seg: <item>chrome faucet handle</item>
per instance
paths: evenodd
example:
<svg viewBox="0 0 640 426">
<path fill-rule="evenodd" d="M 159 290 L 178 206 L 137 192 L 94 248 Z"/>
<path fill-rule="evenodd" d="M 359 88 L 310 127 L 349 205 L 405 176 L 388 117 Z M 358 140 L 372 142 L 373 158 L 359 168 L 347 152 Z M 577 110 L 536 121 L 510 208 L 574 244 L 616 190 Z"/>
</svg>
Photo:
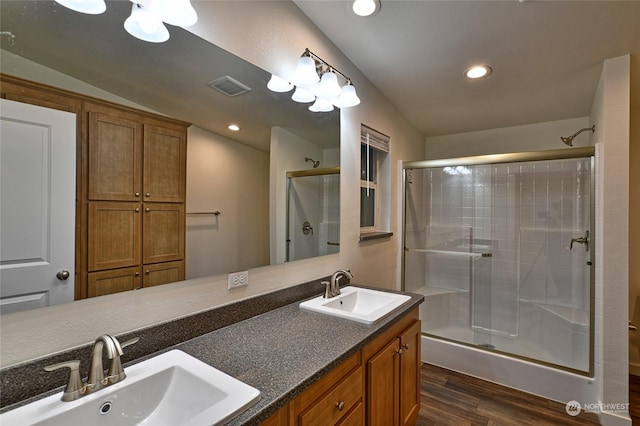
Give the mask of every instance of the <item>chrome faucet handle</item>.
<svg viewBox="0 0 640 426">
<path fill-rule="evenodd" d="M 127 377 L 122 366 L 120 357 L 123 353 L 122 349 L 133 344 L 137 343 L 140 339 L 138 337 L 131 339 L 121 344 L 119 342 L 115 337 L 111 337 L 113 341 L 116 348 L 116 354 L 113 358 L 110 366 L 107 378 L 108 382 L 111 384 L 124 380 Z"/>
<path fill-rule="evenodd" d="M 323 297 L 326 299 L 330 298 L 332 297 L 331 290 L 331 283 L 328 281 L 322 281 L 321 284 L 325 285 L 325 292 Z"/>
<path fill-rule="evenodd" d="M 80 360 L 73 360 L 50 365 L 44 367 L 44 370 L 50 372 L 63 368 L 70 368 L 70 373 L 69 380 L 63 393 L 61 400 L 66 402 L 78 399 L 86 392 L 79 373 Z"/>
</svg>

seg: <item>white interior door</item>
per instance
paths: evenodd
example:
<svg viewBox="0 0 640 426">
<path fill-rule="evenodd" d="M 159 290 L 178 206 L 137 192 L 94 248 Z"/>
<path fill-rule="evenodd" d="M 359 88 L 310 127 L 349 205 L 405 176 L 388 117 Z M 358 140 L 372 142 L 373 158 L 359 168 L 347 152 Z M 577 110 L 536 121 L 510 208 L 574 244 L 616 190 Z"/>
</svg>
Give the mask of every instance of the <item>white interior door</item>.
<svg viewBox="0 0 640 426">
<path fill-rule="evenodd" d="M 0 312 L 5 313 L 69 302 L 74 299 L 75 184 L 76 114 L 0 99 Z"/>
</svg>

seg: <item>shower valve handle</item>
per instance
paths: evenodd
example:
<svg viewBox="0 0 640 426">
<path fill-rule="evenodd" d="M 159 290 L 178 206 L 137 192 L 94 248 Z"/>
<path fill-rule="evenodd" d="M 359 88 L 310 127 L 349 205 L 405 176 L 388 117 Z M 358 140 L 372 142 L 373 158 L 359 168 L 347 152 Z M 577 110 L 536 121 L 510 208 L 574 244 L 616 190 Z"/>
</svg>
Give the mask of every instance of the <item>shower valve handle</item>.
<svg viewBox="0 0 640 426">
<path fill-rule="evenodd" d="M 570 250 L 572 250 L 574 242 L 575 243 L 577 243 L 584 244 L 587 252 L 589 251 L 589 231 L 587 230 L 584 237 L 574 238 L 571 239 L 570 246 Z"/>
</svg>

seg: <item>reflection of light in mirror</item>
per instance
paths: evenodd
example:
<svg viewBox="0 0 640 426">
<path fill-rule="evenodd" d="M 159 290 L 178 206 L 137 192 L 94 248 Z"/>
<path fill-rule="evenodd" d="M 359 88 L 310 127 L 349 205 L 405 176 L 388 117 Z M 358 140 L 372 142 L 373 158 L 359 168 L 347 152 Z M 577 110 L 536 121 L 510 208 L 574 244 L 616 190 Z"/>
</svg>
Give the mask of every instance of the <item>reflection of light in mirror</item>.
<svg viewBox="0 0 640 426">
<path fill-rule="evenodd" d="M 310 111 L 315 112 L 328 112 L 333 111 L 334 107 L 332 103 L 322 98 L 316 98 L 316 101 L 309 108 Z"/>
<path fill-rule="evenodd" d="M 142 7 L 138 4 L 133 4 L 131 15 L 125 20 L 124 27 L 128 33 L 137 38 L 145 41 L 157 43 L 166 42 L 169 38 L 169 32 L 160 19 L 155 16 L 148 10 Z"/>
<path fill-rule="evenodd" d="M 106 5 L 104 0 L 54 0 L 58 3 L 72 10 L 83 13 L 90 14 L 103 14 L 106 10 Z"/>
<path fill-rule="evenodd" d="M 464 166 L 459 166 L 453 167 L 447 166 L 449 167 L 444 167 L 443 171 L 448 174 L 451 175 L 467 175 L 471 174 L 471 170 L 468 168 Z"/>
<path fill-rule="evenodd" d="M 268 89 L 272 91 L 282 93 L 290 91 L 294 87 L 291 83 L 284 79 L 276 75 L 272 75 L 267 85 Z"/>
</svg>

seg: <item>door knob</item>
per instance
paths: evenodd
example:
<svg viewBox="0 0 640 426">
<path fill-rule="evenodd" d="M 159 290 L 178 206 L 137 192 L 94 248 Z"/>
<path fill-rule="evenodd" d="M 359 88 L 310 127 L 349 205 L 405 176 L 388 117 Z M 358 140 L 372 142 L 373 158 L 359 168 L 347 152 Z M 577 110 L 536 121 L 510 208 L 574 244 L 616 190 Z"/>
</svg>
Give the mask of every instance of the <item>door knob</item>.
<svg viewBox="0 0 640 426">
<path fill-rule="evenodd" d="M 62 271 L 58 271 L 56 275 L 57 278 L 62 281 L 66 281 L 70 276 L 70 272 L 67 270 L 60 270 Z"/>
</svg>

